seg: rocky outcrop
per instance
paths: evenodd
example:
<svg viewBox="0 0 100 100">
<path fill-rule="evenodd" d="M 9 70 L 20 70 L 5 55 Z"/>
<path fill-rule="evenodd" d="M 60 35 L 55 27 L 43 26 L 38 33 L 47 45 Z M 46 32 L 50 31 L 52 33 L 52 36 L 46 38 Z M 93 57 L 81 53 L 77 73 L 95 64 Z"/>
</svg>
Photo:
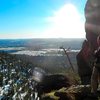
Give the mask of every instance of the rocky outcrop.
<svg viewBox="0 0 100 100">
<path fill-rule="evenodd" d="M 83 84 L 89 84 L 90 82 L 91 74 L 93 66 L 94 57 L 93 56 L 94 52 L 97 48 L 97 38 L 100 33 L 100 27 L 99 29 L 100 23 L 100 0 L 88 0 L 85 7 L 85 16 L 86 20 L 85 24 L 86 38 L 86 39 L 83 43 L 82 49 L 81 50 L 77 56 L 76 59 L 77 57 L 78 71 L 78 72 L 80 76 L 82 83 Z"/>
<path fill-rule="evenodd" d="M 66 88 L 71 86 L 72 84 L 71 85 L 71 80 L 66 76 L 62 74 L 53 74 L 49 75 L 46 75 L 43 80 L 42 82 L 41 80 L 41 82 L 37 84 L 36 89 L 37 87 L 37 91 L 38 91 L 40 96 L 45 93 L 48 93 L 54 90 L 58 90 L 62 88 L 62 87 L 66 87 Z"/>
<path fill-rule="evenodd" d="M 90 85 L 78 85 L 76 86 L 72 86 L 68 88 L 62 88 L 59 90 L 54 91 L 47 94 L 45 94 L 43 95 L 41 100 L 100 100 L 98 99 L 100 95 L 99 93 L 96 95 L 95 95 L 90 92 L 91 89 Z"/>
</svg>

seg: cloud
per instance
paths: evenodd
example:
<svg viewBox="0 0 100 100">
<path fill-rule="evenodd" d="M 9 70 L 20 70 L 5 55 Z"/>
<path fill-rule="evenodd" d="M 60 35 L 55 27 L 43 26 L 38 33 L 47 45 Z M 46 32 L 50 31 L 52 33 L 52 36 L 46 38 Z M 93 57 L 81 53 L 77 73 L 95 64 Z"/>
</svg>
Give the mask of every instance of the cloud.
<svg viewBox="0 0 100 100">
<path fill-rule="evenodd" d="M 65 4 L 65 5 L 58 10 L 59 11 L 54 11 L 53 14 L 53 16 L 47 17 L 46 20 L 49 25 L 50 26 L 46 29 L 44 31 L 41 36 L 41 37 L 50 38 L 50 37 L 53 38 L 51 37 L 57 38 L 55 37 L 61 38 L 59 37 L 64 38 L 83 38 L 85 37 L 84 24 L 84 20 L 83 22 L 82 18 L 81 14 L 80 14 L 75 6 L 71 4 Z"/>
<path fill-rule="evenodd" d="M 0 34 L 0 39 L 20 39 L 33 38 L 38 38 L 39 37 L 38 34 L 40 33 L 36 32 L 27 32 L 25 33 L 6 33 L 8 34 L 4 33 Z"/>
</svg>

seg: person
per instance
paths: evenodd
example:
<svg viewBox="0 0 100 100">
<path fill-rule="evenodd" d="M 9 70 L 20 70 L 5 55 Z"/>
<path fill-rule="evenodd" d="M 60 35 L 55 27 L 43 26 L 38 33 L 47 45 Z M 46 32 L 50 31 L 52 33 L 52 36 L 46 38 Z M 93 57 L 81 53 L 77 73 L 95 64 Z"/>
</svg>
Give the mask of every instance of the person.
<svg viewBox="0 0 100 100">
<path fill-rule="evenodd" d="M 77 54 L 76 59 L 77 59 L 78 71 L 79 77 L 80 75 L 81 84 L 85 85 L 90 84 L 91 80 L 91 76 L 92 72 L 91 68 L 87 60 L 88 59 L 90 55 L 89 56 L 90 51 L 89 44 L 87 40 L 83 40 L 85 41 L 83 42 L 81 51 Z"/>
<path fill-rule="evenodd" d="M 97 38 L 97 42 L 98 46 L 97 50 L 95 50 L 94 55 L 95 58 L 93 70 L 91 77 L 91 91 L 92 93 L 96 93 L 97 91 L 100 78 L 100 34 Z"/>
<path fill-rule="evenodd" d="M 78 71 L 79 77 L 80 75 L 81 82 L 83 85 L 90 84 L 91 82 L 91 76 L 93 68 L 94 59 L 93 54 L 94 56 L 94 51 L 96 50 L 98 46 L 97 45 L 97 38 L 99 34 L 100 36 L 100 0 L 87 0 L 84 11 L 86 21 L 85 19 L 85 28 L 86 36 L 86 40 L 87 41 L 83 42 L 83 46 L 79 53 L 77 54 L 76 59 L 77 59 Z"/>
</svg>

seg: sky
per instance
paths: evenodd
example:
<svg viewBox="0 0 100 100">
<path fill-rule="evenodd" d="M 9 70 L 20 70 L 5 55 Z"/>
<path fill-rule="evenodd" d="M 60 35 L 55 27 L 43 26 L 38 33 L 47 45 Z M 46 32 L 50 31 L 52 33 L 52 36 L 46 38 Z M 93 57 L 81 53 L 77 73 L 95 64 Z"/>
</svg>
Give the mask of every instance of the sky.
<svg viewBox="0 0 100 100">
<path fill-rule="evenodd" d="M 84 25 L 85 21 L 84 14 L 84 9 L 86 2 L 86 0 L 0 0 L 0 39 L 14 39 L 21 38 L 19 39 L 30 38 L 84 38 L 85 36 L 85 32 Z"/>
</svg>

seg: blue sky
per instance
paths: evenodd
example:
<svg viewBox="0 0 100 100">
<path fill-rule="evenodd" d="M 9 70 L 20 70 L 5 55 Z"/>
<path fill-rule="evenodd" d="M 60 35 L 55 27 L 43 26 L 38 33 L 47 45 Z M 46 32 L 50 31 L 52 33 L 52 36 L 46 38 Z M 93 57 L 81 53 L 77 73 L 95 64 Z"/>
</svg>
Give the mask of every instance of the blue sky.
<svg viewBox="0 0 100 100">
<path fill-rule="evenodd" d="M 76 38 L 83 38 L 85 33 L 83 28 L 84 26 L 84 20 L 85 22 L 84 15 L 84 9 L 86 1 L 87 0 L 0 0 L 0 38 L 50 38 L 48 37 L 53 38 L 71 38 L 69 37 Z M 78 30 L 78 27 L 83 29 Z M 73 30 L 73 31 L 71 30 L 72 28 Z M 74 33 L 75 32 L 77 33 Z"/>
</svg>

